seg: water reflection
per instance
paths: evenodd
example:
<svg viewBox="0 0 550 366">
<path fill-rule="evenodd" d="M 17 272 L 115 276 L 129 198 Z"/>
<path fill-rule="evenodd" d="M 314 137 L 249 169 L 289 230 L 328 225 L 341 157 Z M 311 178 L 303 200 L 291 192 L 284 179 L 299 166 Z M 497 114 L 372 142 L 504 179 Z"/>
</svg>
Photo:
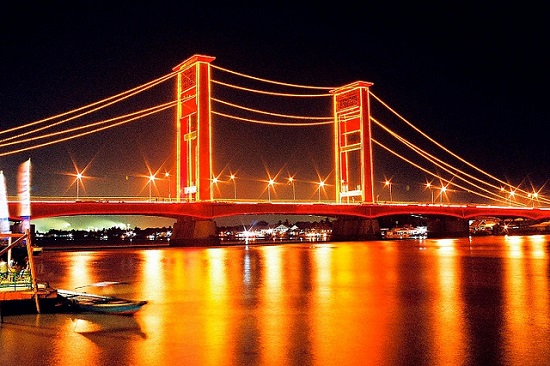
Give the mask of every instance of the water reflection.
<svg viewBox="0 0 550 366">
<path fill-rule="evenodd" d="M 481 237 L 450 240 L 422 240 L 254 245 L 208 248 L 172 248 L 86 252 L 45 252 L 39 259 L 39 277 L 60 288 L 70 288 L 100 281 L 124 281 L 130 284 L 116 289 L 128 297 L 150 300 L 146 306 L 132 318 L 71 316 L 64 314 L 46 314 L 11 317 L 0 327 L 1 362 L 17 356 L 26 364 L 40 363 L 65 365 L 118 364 L 253 365 L 334 365 L 458 364 L 469 365 L 505 364 L 538 364 L 550 358 L 550 302 L 548 236 L 525 237 Z M 28 352 L 20 357 L 21 346 Z"/>
</svg>

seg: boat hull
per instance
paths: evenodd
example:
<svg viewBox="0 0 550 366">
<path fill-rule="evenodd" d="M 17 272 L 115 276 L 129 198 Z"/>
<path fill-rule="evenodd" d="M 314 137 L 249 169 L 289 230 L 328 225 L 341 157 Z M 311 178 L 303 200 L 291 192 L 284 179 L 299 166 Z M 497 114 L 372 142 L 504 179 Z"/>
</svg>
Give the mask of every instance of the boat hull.
<svg viewBox="0 0 550 366">
<path fill-rule="evenodd" d="M 148 302 L 144 300 L 132 300 L 115 297 L 98 295 L 64 290 L 58 290 L 58 294 L 69 310 L 76 312 L 90 312 L 106 314 L 127 315 L 132 315 L 141 309 Z"/>
</svg>

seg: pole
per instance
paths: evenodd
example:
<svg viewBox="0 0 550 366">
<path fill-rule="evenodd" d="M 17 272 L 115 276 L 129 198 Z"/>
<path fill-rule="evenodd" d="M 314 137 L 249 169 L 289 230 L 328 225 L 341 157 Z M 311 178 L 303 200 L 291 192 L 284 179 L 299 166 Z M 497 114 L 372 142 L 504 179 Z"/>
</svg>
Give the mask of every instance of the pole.
<svg viewBox="0 0 550 366">
<path fill-rule="evenodd" d="M 34 262 L 30 231 L 27 229 L 25 232 L 27 253 L 29 269 L 31 278 L 35 301 L 36 309 L 39 314 L 40 312 L 40 308 L 38 294 L 38 286 L 35 274 Z"/>
</svg>

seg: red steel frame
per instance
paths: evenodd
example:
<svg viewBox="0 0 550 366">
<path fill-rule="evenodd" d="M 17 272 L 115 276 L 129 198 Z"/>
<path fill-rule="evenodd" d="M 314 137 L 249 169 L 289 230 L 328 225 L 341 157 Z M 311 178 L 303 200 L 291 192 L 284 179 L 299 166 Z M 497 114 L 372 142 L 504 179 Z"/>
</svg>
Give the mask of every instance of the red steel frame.
<svg viewBox="0 0 550 366">
<path fill-rule="evenodd" d="M 176 121 L 177 125 L 176 164 L 177 175 L 176 179 L 177 203 L 184 197 L 189 201 L 196 201 L 213 200 L 213 195 L 211 187 L 212 171 L 212 137 L 210 96 L 211 92 L 211 85 L 210 81 L 211 71 L 210 64 L 216 57 L 200 55 L 194 55 L 172 69 L 178 73 L 177 82 L 177 112 Z"/>
<path fill-rule="evenodd" d="M 369 88 L 374 83 L 358 81 L 342 87 L 332 90 L 334 111 L 334 142 L 335 146 L 336 198 L 336 203 L 349 202 L 355 202 L 374 203 L 373 174 L 373 164 L 371 134 Z"/>
</svg>

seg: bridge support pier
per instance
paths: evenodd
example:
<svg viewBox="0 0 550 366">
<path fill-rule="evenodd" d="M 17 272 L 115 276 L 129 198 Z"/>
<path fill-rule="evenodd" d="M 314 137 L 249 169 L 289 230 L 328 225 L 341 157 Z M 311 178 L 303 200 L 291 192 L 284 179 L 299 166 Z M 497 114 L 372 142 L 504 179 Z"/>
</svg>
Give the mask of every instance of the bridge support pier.
<svg viewBox="0 0 550 366">
<path fill-rule="evenodd" d="M 368 219 L 357 217 L 340 217 L 332 223 L 332 232 L 331 241 L 352 241 L 373 240 L 382 238 L 378 220 L 374 219 Z"/>
<path fill-rule="evenodd" d="M 173 227 L 172 236 L 170 242 L 170 246 L 187 246 L 191 247 L 196 246 L 208 246 L 217 245 L 220 243 L 217 231 L 216 223 L 212 220 L 197 219 L 190 217 L 185 217 L 177 220 Z"/>
<path fill-rule="evenodd" d="M 454 217 L 439 217 L 437 218 L 432 218 L 427 222 L 428 230 L 428 238 L 454 238 L 465 237 L 469 236 L 469 227 L 468 220 Z"/>
</svg>

